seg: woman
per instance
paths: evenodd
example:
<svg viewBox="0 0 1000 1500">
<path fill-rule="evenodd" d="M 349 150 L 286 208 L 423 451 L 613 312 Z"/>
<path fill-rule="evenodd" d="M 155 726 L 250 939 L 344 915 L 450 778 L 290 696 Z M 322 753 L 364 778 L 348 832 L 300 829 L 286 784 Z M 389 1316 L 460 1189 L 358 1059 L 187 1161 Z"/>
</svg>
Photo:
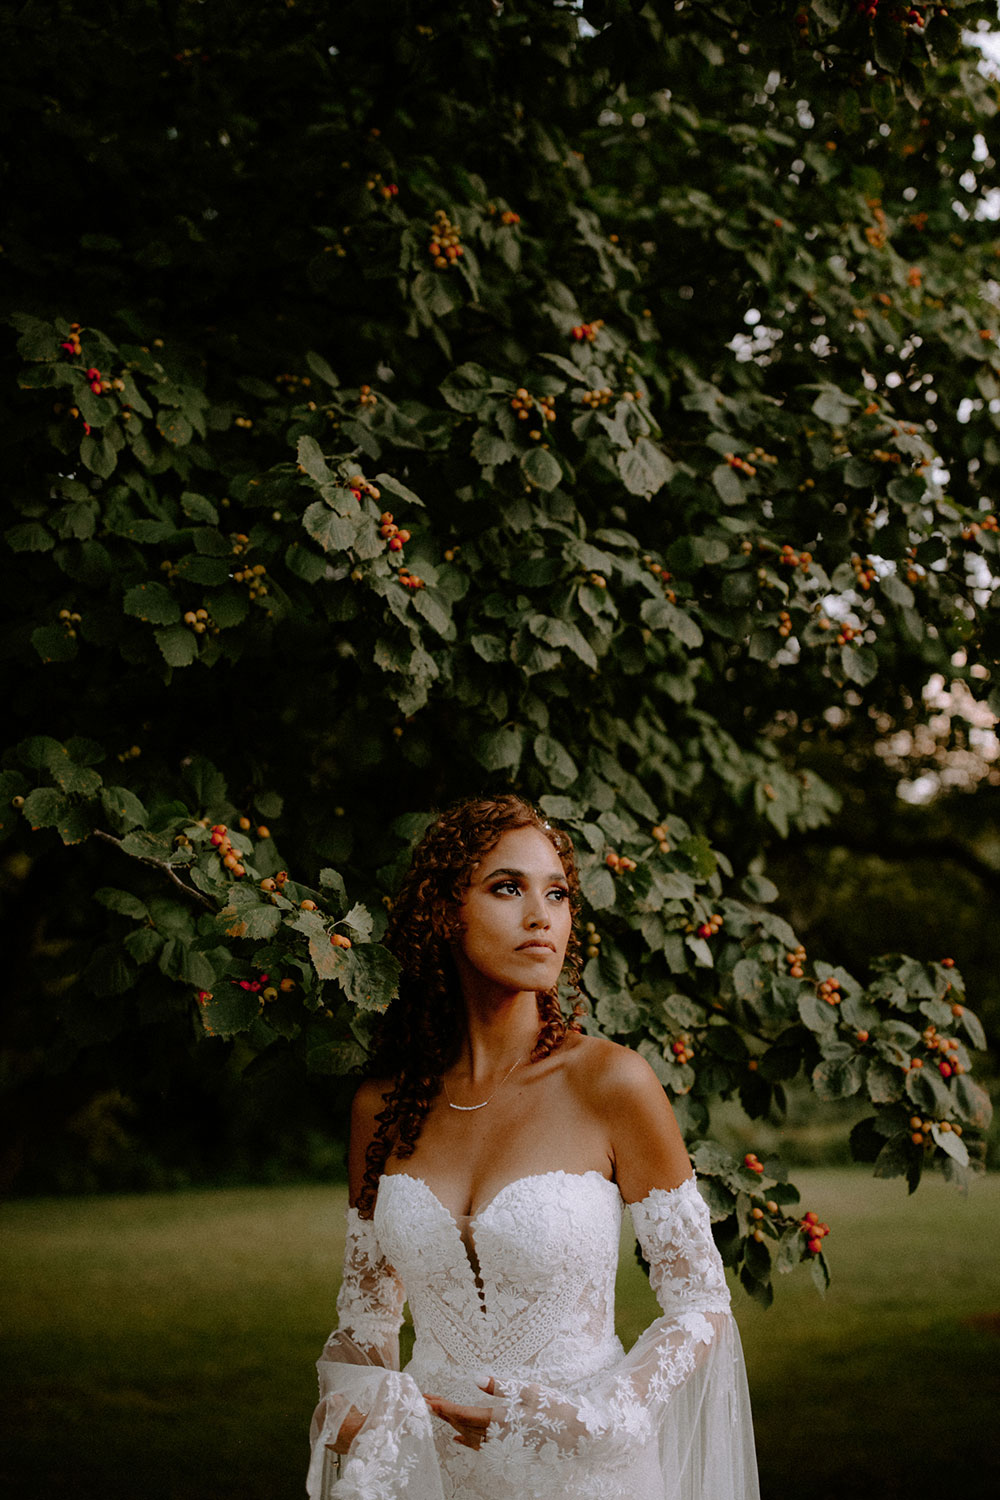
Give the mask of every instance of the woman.
<svg viewBox="0 0 1000 1500">
<path fill-rule="evenodd" d="M 423 838 L 394 906 L 387 941 L 404 966 L 400 994 L 386 1017 L 371 1076 L 358 1090 L 352 1112 L 346 1261 L 338 1304 L 339 1324 L 319 1362 L 321 1400 L 312 1421 L 311 1500 L 650 1500 L 754 1500 L 758 1493 L 745 1376 L 722 1267 L 673 1112 L 652 1070 L 635 1053 L 566 1025 L 557 998 L 561 974 L 577 981 L 579 949 L 573 930 L 579 891 L 571 842 L 521 798 L 504 796 L 465 802 L 441 816 Z M 627 1202 L 663 1313 L 626 1356 L 614 1333 L 613 1293 L 623 1204 Z M 417 1335 L 407 1371 L 398 1371 L 398 1332 L 407 1296 Z"/>
</svg>

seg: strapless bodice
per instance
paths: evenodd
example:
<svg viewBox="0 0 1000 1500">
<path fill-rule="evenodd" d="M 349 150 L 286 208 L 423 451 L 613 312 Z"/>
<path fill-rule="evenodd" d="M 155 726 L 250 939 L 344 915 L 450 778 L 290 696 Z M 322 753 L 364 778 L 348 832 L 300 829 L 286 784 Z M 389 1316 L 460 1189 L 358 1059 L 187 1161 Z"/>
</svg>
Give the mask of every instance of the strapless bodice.
<svg viewBox="0 0 1000 1500">
<path fill-rule="evenodd" d="M 505 1185 L 484 1208 L 467 1220 L 466 1238 L 473 1245 L 479 1273 L 472 1264 L 460 1225 L 423 1179 L 401 1171 L 380 1178 L 374 1225 L 379 1244 L 403 1282 L 417 1333 L 410 1370 L 422 1385 L 427 1380 L 468 1399 L 478 1377 L 576 1382 L 617 1362 L 623 1351 L 614 1331 L 614 1292 L 623 1205 L 617 1186 L 595 1170 L 579 1174 L 557 1171 L 524 1176 Z"/>
</svg>

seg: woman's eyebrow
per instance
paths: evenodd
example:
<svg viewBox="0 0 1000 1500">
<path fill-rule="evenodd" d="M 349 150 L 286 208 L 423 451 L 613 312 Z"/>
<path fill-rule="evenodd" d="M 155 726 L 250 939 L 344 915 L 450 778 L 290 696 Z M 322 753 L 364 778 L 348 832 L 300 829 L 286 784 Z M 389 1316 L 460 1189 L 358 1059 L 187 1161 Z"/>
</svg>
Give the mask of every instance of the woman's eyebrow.
<svg viewBox="0 0 1000 1500">
<path fill-rule="evenodd" d="M 483 878 L 485 882 L 500 876 L 505 876 L 520 879 L 528 878 L 524 871 L 512 868 L 503 867 L 495 870 Z M 566 882 L 565 872 L 561 871 L 545 876 L 545 883 Z"/>
</svg>

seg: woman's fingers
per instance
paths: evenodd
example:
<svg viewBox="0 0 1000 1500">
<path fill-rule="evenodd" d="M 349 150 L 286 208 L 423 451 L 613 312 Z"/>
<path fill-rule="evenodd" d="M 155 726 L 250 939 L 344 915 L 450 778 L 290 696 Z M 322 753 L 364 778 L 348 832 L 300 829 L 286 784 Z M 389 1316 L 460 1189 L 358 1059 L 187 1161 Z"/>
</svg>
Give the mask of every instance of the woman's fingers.
<svg viewBox="0 0 1000 1500">
<path fill-rule="evenodd" d="M 456 1434 L 455 1441 L 474 1449 L 481 1445 L 493 1416 L 492 1408 L 464 1405 L 425 1392 L 425 1400 L 430 1409 L 452 1427 Z"/>
</svg>

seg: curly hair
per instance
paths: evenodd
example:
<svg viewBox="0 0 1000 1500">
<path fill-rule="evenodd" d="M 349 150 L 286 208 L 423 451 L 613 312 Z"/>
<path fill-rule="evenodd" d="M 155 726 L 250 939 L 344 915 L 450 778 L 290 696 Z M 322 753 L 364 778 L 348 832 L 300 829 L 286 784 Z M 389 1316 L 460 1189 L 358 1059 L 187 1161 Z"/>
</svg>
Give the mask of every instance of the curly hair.
<svg viewBox="0 0 1000 1500">
<path fill-rule="evenodd" d="M 424 834 L 393 903 L 385 943 L 403 965 L 399 993 L 380 1026 L 366 1076 L 393 1080 L 368 1147 L 358 1210 L 366 1218 L 373 1212 L 378 1180 L 391 1151 L 404 1158 L 412 1154 L 431 1104 L 441 1089 L 442 1076 L 459 1057 L 465 1030 L 465 1009 L 451 946 L 461 932 L 460 903 L 477 865 L 492 850 L 505 832 L 527 827 L 537 828 L 553 845 L 566 876 L 574 925 L 569 940 L 563 974 L 575 991 L 580 981 L 581 950 L 575 923 L 580 908 L 579 885 L 572 842 L 566 833 L 552 826 L 537 808 L 514 793 L 464 800 L 442 813 Z M 564 1017 L 556 987 L 537 993 L 539 1029 L 529 1062 L 539 1061 L 560 1046 L 569 1031 L 579 1031 L 579 1004 L 568 1019 Z"/>
</svg>

